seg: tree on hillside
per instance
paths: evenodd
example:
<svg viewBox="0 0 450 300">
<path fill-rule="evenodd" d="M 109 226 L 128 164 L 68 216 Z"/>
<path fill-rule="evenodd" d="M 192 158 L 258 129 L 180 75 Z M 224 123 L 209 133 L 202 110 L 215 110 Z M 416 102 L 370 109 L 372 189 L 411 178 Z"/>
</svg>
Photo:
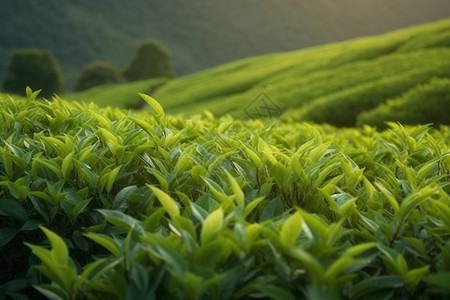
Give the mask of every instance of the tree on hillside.
<svg viewBox="0 0 450 300">
<path fill-rule="evenodd" d="M 139 47 L 136 53 L 128 65 L 123 72 L 123 76 L 129 81 L 133 81 L 152 78 L 167 77 L 173 77 L 172 64 L 169 52 L 158 42 L 154 40 L 149 40 L 142 43 Z"/>
<path fill-rule="evenodd" d="M 5 92 L 17 94 L 25 94 L 25 89 L 28 85 L 33 90 L 42 89 L 40 96 L 49 98 L 55 93 L 62 93 L 63 89 L 63 78 L 58 63 L 49 52 L 36 49 L 21 49 L 13 51 L 8 64 L 5 78 L 3 82 L 3 89 Z"/>
<path fill-rule="evenodd" d="M 112 64 L 103 62 L 93 62 L 82 69 L 75 85 L 75 90 L 78 91 L 84 90 L 92 87 L 104 84 L 113 83 L 118 83 L 122 81 L 120 72 L 115 68 Z"/>
</svg>

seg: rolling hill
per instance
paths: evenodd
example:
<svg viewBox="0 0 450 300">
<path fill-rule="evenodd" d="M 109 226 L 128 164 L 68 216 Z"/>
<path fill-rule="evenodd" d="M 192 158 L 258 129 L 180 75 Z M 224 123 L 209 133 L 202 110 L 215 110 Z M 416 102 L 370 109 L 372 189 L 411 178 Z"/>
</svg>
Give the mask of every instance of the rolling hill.
<svg viewBox="0 0 450 300">
<path fill-rule="evenodd" d="M 2 80 L 10 52 L 17 48 L 34 47 L 51 51 L 60 63 L 66 79 L 66 88 L 69 92 L 77 75 L 82 67 L 96 60 L 109 61 L 117 67 L 123 69 L 142 40 L 153 38 L 160 40 L 172 53 L 176 75 L 184 75 L 238 59 L 270 53 L 288 51 L 363 36 L 377 34 L 416 24 L 438 20 L 450 16 L 450 3 L 446 0 L 423 1 L 419 0 L 343 0 L 339 1 L 319 0 L 315 1 L 297 0 L 286 0 L 281 3 L 271 0 L 221 1 L 199 0 L 192 1 L 174 0 L 159 1 L 134 0 L 123 2 L 104 0 L 50 0 L 42 1 L 24 0 L 18 1 L 0 0 L 0 81 Z"/>
<path fill-rule="evenodd" d="M 110 106 L 120 108 L 128 108 L 137 109 L 141 108 L 144 103 L 137 93 L 151 94 L 168 81 L 165 77 L 158 79 L 151 79 L 143 80 L 127 83 L 102 85 L 78 92 L 65 95 L 64 98 L 66 100 L 84 102 L 94 102 L 101 107 Z"/>
<path fill-rule="evenodd" d="M 282 113 L 282 117 L 297 120 L 303 120 L 346 126 L 353 126 L 359 113 L 364 110 L 368 110 L 419 85 L 428 83 L 433 77 L 450 78 L 450 19 L 409 28 L 382 35 L 362 38 L 285 53 L 267 55 L 241 60 L 171 81 L 158 90 L 155 97 L 168 113 L 200 113 L 206 109 L 217 115 L 229 114 L 238 118 L 245 118 L 251 116 L 249 110 L 269 105 L 274 113 Z"/>
</svg>

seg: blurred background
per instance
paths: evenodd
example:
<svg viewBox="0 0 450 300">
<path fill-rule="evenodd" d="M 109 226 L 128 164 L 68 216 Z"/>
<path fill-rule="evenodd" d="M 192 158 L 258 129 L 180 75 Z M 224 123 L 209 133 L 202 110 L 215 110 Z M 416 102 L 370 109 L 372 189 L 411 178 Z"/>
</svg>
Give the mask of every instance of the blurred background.
<svg viewBox="0 0 450 300">
<path fill-rule="evenodd" d="M 142 42 L 149 39 L 155 39 L 163 45 L 171 55 L 174 75 L 178 77 L 241 58 L 275 52 L 289 51 L 362 36 L 379 34 L 409 26 L 450 17 L 450 1 L 446 0 L 341 0 L 337 1 L 323 0 L 131 0 L 124 1 L 104 0 L 0 0 L 0 83 L 4 78 L 9 57 L 17 48 L 36 48 L 49 51 L 60 65 L 64 78 L 64 88 L 66 92 L 74 89 L 76 79 L 82 68 L 96 61 L 108 62 L 120 71 L 125 68 Z"/>
</svg>

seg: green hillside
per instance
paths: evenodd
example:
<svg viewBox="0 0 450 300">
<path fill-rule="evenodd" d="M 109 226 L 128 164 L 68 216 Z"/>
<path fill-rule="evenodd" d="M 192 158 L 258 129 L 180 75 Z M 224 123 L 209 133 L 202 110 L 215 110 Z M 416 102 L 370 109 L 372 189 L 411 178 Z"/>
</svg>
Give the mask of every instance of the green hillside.
<svg viewBox="0 0 450 300">
<path fill-rule="evenodd" d="M 132 108 L 136 109 L 141 107 L 144 103 L 137 93 L 151 94 L 162 85 L 169 80 L 165 78 L 159 79 L 151 79 L 119 84 L 112 84 L 102 85 L 78 92 L 65 95 L 64 98 L 66 100 L 84 102 L 94 102 L 101 107 L 111 106 L 121 108 Z"/>
<path fill-rule="evenodd" d="M 161 88 L 155 95 L 168 113 L 179 113 L 192 114 L 208 110 L 217 115 L 230 114 L 235 117 L 248 117 L 248 108 L 259 103 L 254 101 L 262 93 L 271 101 L 273 106 L 279 109 L 284 119 L 303 120 L 346 126 L 355 125 L 357 115 L 362 111 L 371 109 L 421 84 L 428 83 L 433 77 L 450 78 L 450 19 L 442 21 L 406 29 L 382 35 L 363 38 L 286 53 L 268 55 L 241 60 L 171 81 Z"/>
<path fill-rule="evenodd" d="M 0 82 L 4 75 L 9 55 L 16 48 L 33 47 L 48 50 L 60 61 L 66 80 L 66 86 L 69 91 L 82 67 L 94 61 L 109 61 L 119 69 L 123 69 L 142 40 L 154 38 L 162 42 L 172 54 L 176 74 L 183 75 L 242 58 L 269 53 L 292 50 L 368 35 L 378 34 L 411 25 L 434 21 L 450 16 L 450 3 L 446 0 L 434 0 L 430 2 L 419 0 L 357 0 L 329 1 L 285 0 L 281 2 L 270 0 L 223 1 L 197 0 L 193 1 L 175 0 L 160 1 L 154 0 L 135 0 L 123 2 L 104 0 L 47 0 L 43 1 L 25 0 L 16 1 L 0 0 Z"/>
</svg>

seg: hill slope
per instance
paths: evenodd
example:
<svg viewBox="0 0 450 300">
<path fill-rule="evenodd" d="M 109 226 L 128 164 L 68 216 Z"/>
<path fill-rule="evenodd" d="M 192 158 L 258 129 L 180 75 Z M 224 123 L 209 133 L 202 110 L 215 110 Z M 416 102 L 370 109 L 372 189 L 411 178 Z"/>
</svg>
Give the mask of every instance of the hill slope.
<svg viewBox="0 0 450 300">
<path fill-rule="evenodd" d="M 10 53 L 14 48 L 37 47 L 51 51 L 62 65 L 68 88 L 72 87 L 74 79 L 83 66 L 95 60 L 106 60 L 123 69 L 141 40 L 155 38 L 161 41 L 173 55 L 175 72 L 179 75 L 187 74 L 241 58 L 268 53 L 292 50 L 367 35 L 377 34 L 420 23 L 433 21 L 450 16 L 450 3 L 446 0 L 423 1 L 419 0 L 343 0 L 339 1 L 319 0 L 315 1 L 297 0 L 285 0 L 281 4 L 271 0 L 221 1 L 199 0 L 192 1 L 176 0 L 157 1 L 137 0 L 123 2 L 104 0 L 48 0 L 44 1 L 24 0 L 18 1 L 0 0 L 0 82 Z"/>
<path fill-rule="evenodd" d="M 427 83 L 433 77 L 450 77 L 450 19 L 434 23 L 410 28 L 378 36 L 364 38 L 321 46 L 288 53 L 266 55 L 242 60 L 171 81 L 159 90 L 155 96 L 167 111 L 173 113 L 196 113 L 208 110 L 218 115 L 229 113 L 237 117 L 245 117 L 257 97 L 262 93 L 274 107 L 283 112 L 285 117 L 301 120 L 310 120 L 318 122 L 328 122 L 319 118 L 327 111 L 325 115 L 335 119 L 330 122 L 337 125 L 353 125 L 358 111 L 374 108 L 390 97 L 395 97 L 420 84 Z M 316 111 L 320 112 L 318 116 L 309 117 Z M 339 107 L 344 107 L 346 111 L 340 111 Z M 299 108 L 303 110 L 290 111 Z"/>
<path fill-rule="evenodd" d="M 127 83 L 115 84 L 109 84 L 98 86 L 85 90 L 65 95 L 64 99 L 69 101 L 90 102 L 95 102 L 98 106 L 103 107 L 111 106 L 118 108 L 131 108 L 136 109 L 141 107 L 144 103 L 138 93 L 151 94 L 169 80 L 165 78 L 158 78 L 156 79 L 149 79 Z"/>
</svg>

